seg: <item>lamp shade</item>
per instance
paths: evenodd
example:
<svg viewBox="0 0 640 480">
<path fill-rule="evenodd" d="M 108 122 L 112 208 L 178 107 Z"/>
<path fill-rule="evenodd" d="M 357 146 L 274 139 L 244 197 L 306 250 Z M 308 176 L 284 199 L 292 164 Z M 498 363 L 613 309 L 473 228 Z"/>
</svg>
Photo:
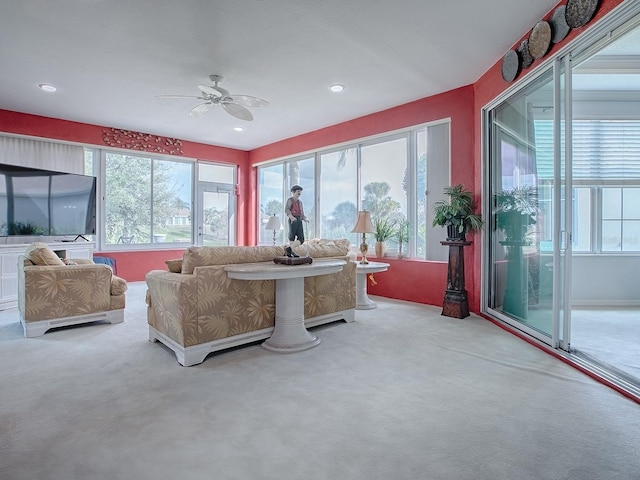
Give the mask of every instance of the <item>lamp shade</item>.
<svg viewBox="0 0 640 480">
<path fill-rule="evenodd" d="M 281 222 L 279 218 L 274 213 L 274 215 L 270 217 L 265 227 L 265 230 L 280 230 L 281 228 Z"/>
<path fill-rule="evenodd" d="M 359 211 L 357 221 L 351 233 L 375 233 L 375 229 L 372 223 L 371 219 L 370 212 L 365 210 L 363 211 Z"/>
</svg>

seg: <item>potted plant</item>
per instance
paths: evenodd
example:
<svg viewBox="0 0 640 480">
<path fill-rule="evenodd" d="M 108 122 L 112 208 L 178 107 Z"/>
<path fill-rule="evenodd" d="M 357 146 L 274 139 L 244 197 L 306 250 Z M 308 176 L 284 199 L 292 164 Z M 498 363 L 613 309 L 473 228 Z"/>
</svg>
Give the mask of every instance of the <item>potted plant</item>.
<svg viewBox="0 0 640 480">
<path fill-rule="evenodd" d="M 529 226 L 536 224 L 536 216 L 538 212 L 537 191 L 532 185 L 523 185 L 504 190 L 496 195 L 496 227 L 504 232 L 505 242 L 524 242 L 526 237 Z"/>
<path fill-rule="evenodd" d="M 447 227 L 447 240 L 465 240 L 467 232 L 477 231 L 483 229 L 483 221 L 480 215 L 473 213 L 474 208 L 473 195 L 460 184 L 444 188 L 444 194 L 449 197 L 448 201 L 442 200 L 435 203 L 433 208 L 434 216 L 432 225 Z"/>
<path fill-rule="evenodd" d="M 404 243 L 407 243 L 409 238 L 409 222 L 405 219 L 399 221 L 396 232 L 396 238 L 398 242 L 398 257 L 399 259 L 403 258 L 402 248 Z"/>
<path fill-rule="evenodd" d="M 381 258 L 385 256 L 386 252 L 386 241 L 396 235 L 396 229 L 395 222 L 387 218 L 376 218 L 374 221 L 374 225 L 376 242 L 375 249 L 376 257 Z"/>
</svg>

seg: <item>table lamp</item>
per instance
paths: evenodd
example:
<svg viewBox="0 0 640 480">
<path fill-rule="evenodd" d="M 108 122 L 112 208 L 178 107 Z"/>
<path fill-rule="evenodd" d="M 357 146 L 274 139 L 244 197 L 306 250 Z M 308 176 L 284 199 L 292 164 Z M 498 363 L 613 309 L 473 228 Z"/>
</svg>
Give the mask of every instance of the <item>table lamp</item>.
<svg viewBox="0 0 640 480">
<path fill-rule="evenodd" d="M 276 241 L 276 230 L 280 230 L 282 227 L 280 219 L 275 215 L 277 214 L 273 214 L 269 219 L 265 227 L 265 230 L 273 230 L 273 244 L 275 247 Z"/>
<path fill-rule="evenodd" d="M 375 229 L 371 221 L 370 212 L 365 210 L 363 211 L 359 211 L 357 221 L 351 233 L 362 233 L 362 242 L 360 246 L 362 257 L 360 264 L 367 264 L 369 263 L 366 257 L 366 254 L 368 250 L 368 246 L 366 242 L 366 233 L 375 233 Z"/>
</svg>

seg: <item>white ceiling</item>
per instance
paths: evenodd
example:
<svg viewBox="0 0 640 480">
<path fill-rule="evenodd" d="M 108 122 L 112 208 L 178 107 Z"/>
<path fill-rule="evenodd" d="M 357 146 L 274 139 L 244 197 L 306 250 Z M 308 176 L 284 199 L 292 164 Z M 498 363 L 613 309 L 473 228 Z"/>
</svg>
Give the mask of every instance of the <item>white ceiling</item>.
<svg viewBox="0 0 640 480">
<path fill-rule="evenodd" d="M 228 0 L 3 0 L 0 15 L 0 109 L 10 110 L 248 150 L 297 135 L 473 83 L 502 57 L 507 50 L 557 4 L 557 0 Z M 155 94 L 199 95 L 198 84 L 209 83 L 209 74 L 224 75 L 222 86 L 233 93 L 262 97 L 272 105 L 253 109 L 254 122 L 239 121 L 218 107 L 200 117 L 190 117 L 187 112 L 200 101 L 193 99 L 158 99 Z M 57 93 L 47 94 L 36 87 L 41 83 L 52 83 L 58 87 Z M 327 89 L 331 83 L 344 83 L 346 91 L 334 95 Z M 233 132 L 233 126 L 245 126 L 243 133 Z"/>
</svg>

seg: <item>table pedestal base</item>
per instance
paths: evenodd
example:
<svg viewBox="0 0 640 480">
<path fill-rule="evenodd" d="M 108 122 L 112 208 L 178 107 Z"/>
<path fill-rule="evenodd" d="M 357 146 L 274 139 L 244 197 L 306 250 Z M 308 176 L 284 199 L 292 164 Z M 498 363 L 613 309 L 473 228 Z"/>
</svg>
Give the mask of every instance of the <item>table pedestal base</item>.
<svg viewBox="0 0 640 480">
<path fill-rule="evenodd" d="M 377 308 L 376 303 L 371 300 L 368 296 L 367 291 L 367 271 L 362 271 L 358 270 L 356 280 L 356 309 L 360 310 L 365 309 L 372 309 Z"/>
<path fill-rule="evenodd" d="M 370 299 L 367 292 L 367 279 L 368 275 L 375 273 L 387 271 L 390 264 L 378 262 L 370 262 L 367 264 L 362 264 L 356 261 L 357 265 L 356 286 L 356 310 L 374 309 L 377 308 L 377 304 Z"/>
<path fill-rule="evenodd" d="M 304 324 L 304 278 L 299 278 L 276 279 L 276 305 L 275 326 L 272 336 L 262 344 L 264 349 L 280 353 L 293 353 L 303 351 L 317 346 L 322 340 L 314 334 L 308 332 Z"/>
</svg>

